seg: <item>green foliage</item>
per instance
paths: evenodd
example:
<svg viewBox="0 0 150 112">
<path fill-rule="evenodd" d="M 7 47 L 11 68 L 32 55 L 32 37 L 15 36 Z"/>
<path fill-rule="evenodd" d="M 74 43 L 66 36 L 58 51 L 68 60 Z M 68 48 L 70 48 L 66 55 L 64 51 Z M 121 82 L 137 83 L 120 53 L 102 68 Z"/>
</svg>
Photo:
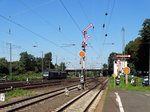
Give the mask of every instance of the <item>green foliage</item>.
<svg viewBox="0 0 150 112">
<path fill-rule="evenodd" d="M 26 80 L 28 78 L 30 80 L 42 79 L 43 78 L 41 73 L 35 73 L 30 71 L 28 72 L 24 73 L 26 74 L 14 75 L 12 73 L 12 76 L 8 75 L 5 76 L 7 76 L 7 80 Z M 0 79 L 2 79 L 2 76 L 0 76 Z"/>
<path fill-rule="evenodd" d="M 67 75 L 67 78 L 78 78 L 74 75 Z"/>
<path fill-rule="evenodd" d="M 7 60 L 4 58 L 0 58 L 0 73 L 4 74 L 8 74 L 9 73 L 8 64 Z"/>
<path fill-rule="evenodd" d="M 107 88 L 106 93 L 104 101 L 104 104 L 106 104 L 106 101 L 108 97 L 109 92 Z"/>
<path fill-rule="evenodd" d="M 142 78 L 136 77 L 134 77 L 135 83 L 133 85 L 130 83 L 131 77 L 130 75 L 128 82 L 129 81 L 127 85 L 124 83 L 124 76 L 121 76 L 120 80 L 120 84 L 119 85 L 115 85 L 115 88 L 123 88 L 127 90 L 134 91 L 150 91 L 150 88 L 148 87 L 144 87 L 142 84 Z M 111 75 L 110 79 L 110 83 L 108 87 L 110 88 L 114 88 L 114 79 Z M 138 83 L 138 85 L 136 85 L 136 84 L 136 79 Z"/>
<path fill-rule="evenodd" d="M 47 71 L 51 69 L 54 69 L 54 66 L 51 61 L 52 61 L 52 54 L 53 53 L 49 52 L 44 55 L 44 60 L 43 58 L 44 62 L 44 70 Z"/>
<path fill-rule="evenodd" d="M 5 93 L 6 97 L 11 97 L 9 96 L 13 97 L 27 95 L 28 93 L 28 91 L 21 89 L 16 88 L 18 89 L 13 89 L 13 90 Z"/>
<path fill-rule="evenodd" d="M 108 66 L 105 62 L 103 65 L 103 69 L 108 69 Z"/>
<path fill-rule="evenodd" d="M 6 97 L 6 102 L 9 102 L 9 99 L 14 97 L 23 96 L 31 96 L 35 95 L 35 93 L 30 91 L 25 90 L 16 88 L 17 89 L 14 89 L 11 91 L 5 93 Z"/>
<path fill-rule="evenodd" d="M 35 61 L 35 57 L 33 55 L 26 53 L 28 52 L 23 52 L 21 53 L 20 54 L 20 69 L 22 72 L 23 73 L 24 73 L 28 71 L 34 71 L 34 67 L 36 63 Z"/>
<path fill-rule="evenodd" d="M 87 72 L 87 77 L 98 77 L 100 74 L 96 72 Z"/>
<path fill-rule="evenodd" d="M 60 65 L 59 69 L 60 67 L 60 71 L 64 71 L 66 67 L 64 62 L 61 62 Z"/>
<path fill-rule="evenodd" d="M 2 79 L 2 77 L 7 76 L 7 79 L 9 80 L 13 79 L 11 80 L 26 80 L 26 78 L 33 79 L 41 79 L 42 77 L 41 73 L 40 76 L 37 76 L 37 74 L 42 72 L 42 58 L 38 57 L 37 58 L 32 55 L 27 53 L 28 52 L 23 52 L 21 53 L 20 54 L 20 59 L 19 61 L 15 61 L 11 62 L 12 66 L 12 78 L 9 74 L 9 62 L 4 58 L 0 58 L 0 79 Z M 51 61 L 52 61 L 52 53 L 50 52 L 48 53 L 46 53 L 43 59 L 44 65 L 44 71 L 47 71 L 55 68 Z M 63 64 L 64 68 L 63 69 L 65 69 L 65 67 L 66 67 L 64 63 Z"/>
<path fill-rule="evenodd" d="M 149 44 L 150 34 L 150 19 L 146 19 L 143 23 L 142 25 L 143 27 L 139 32 L 139 33 L 141 37 L 136 38 L 134 41 L 130 41 L 126 46 L 124 52 L 126 54 L 130 54 L 131 56 L 131 58 L 129 60 L 129 64 L 131 68 L 131 70 L 135 71 L 135 69 L 137 70 L 144 71 L 148 71 L 149 67 L 148 69 L 149 65 L 149 46 L 148 42 Z"/>
</svg>

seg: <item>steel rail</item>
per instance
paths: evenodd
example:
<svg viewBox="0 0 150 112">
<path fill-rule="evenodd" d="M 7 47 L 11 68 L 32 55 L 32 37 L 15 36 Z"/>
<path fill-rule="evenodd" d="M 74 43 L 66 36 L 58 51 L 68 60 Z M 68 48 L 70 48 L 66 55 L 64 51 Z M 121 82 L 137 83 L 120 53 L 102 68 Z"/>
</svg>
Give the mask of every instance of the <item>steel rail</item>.
<svg viewBox="0 0 150 112">
<path fill-rule="evenodd" d="M 16 104 L 21 103 L 25 101 L 31 100 L 35 98 L 42 97 L 42 96 L 57 92 L 65 89 L 66 88 L 63 88 L 59 89 L 45 93 L 38 95 L 27 98 L 13 102 L 2 105 L 0 105 L 0 109 L 11 106 Z M 37 103 L 45 100 L 56 96 L 62 94 L 66 92 L 64 91 L 57 93 L 53 95 L 51 95 L 47 97 L 40 99 L 30 103 L 23 105 L 13 109 L 8 110 L 8 112 L 10 112 L 18 110 L 26 107 Z M 75 89 L 78 88 L 73 86 L 77 86 L 79 84 L 74 84 L 76 85 L 68 86 L 67 87 L 67 88 L 72 88 L 70 89 L 69 89 L 70 91 Z M 73 88 L 70 87 L 75 87 Z"/>
<path fill-rule="evenodd" d="M 97 84 L 93 87 L 87 91 L 76 98 L 72 101 L 60 108 L 61 109 L 56 110 L 56 112 L 61 112 L 67 108 L 72 104 L 74 103 L 82 97 L 88 93 L 92 90 L 94 89 L 99 85 L 106 81 L 108 79 L 106 79 L 101 82 Z"/>
<path fill-rule="evenodd" d="M 19 103 L 29 100 L 39 97 L 53 93 L 60 91 L 66 88 L 61 88 L 61 89 L 54 90 L 49 92 L 38 95 L 27 98 L 13 102 L 2 105 L 0 105 L 0 109 L 6 107 Z M 67 88 L 70 88 L 74 86 L 77 86 L 77 83 L 76 85 L 68 86 Z"/>
<path fill-rule="evenodd" d="M 10 88 L 10 84 L 7 88 L 3 87 L 3 89 L 0 89 L 0 93 L 7 92 L 12 90 L 16 88 L 25 89 L 31 89 L 43 87 L 50 86 L 54 86 L 54 83 L 56 85 L 60 85 L 57 83 L 61 83 L 61 82 L 57 80 L 53 82 L 49 81 L 51 82 L 38 83 L 34 84 L 28 84 L 30 85 L 25 84 L 22 86 L 17 86 L 15 87 L 11 86 L 14 88 Z M 75 80 L 71 81 L 69 80 L 67 81 L 68 83 L 72 82 L 76 82 L 79 80 Z M 89 80 L 91 79 L 86 79 Z"/>
<path fill-rule="evenodd" d="M 107 84 L 109 80 L 108 79 L 100 89 L 99 91 L 92 100 L 88 105 L 83 112 L 87 112 L 90 107 L 94 101 L 95 101 L 97 97 L 105 87 Z"/>
<path fill-rule="evenodd" d="M 36 101 L 29 103 L 26 104 L 13 109 L 8 110 L 7 112 L 13 112 L 18 110 L 32 105 L 37 103 L 48 99 L 56 96 L 62 94 L 66 92 L 64 91 L 62 92 L 57 93 L 53 95 L 51 95 L 49 96 Z M 77 88 L 78 87 L 74 87 L 74 88 L 68 90 L 73 90 Z"/>
</svg>

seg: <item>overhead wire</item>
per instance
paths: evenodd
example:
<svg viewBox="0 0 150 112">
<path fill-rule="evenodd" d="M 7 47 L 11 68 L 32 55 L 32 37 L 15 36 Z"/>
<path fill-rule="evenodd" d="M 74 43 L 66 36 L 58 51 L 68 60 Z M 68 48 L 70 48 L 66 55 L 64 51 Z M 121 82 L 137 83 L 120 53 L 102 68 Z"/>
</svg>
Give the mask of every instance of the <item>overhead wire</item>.
<svg viewBox="0 0 150 112">
<path fill-rule="evenodd" d="M 104 50 L 104 46 L 106 41 L 106 38 L 108 36 L 109 27 L 110 27 L 110 21 L 111 21 L 112 14 L 115 6 L 115 0 L 113 1 L 112 7 L 110 13 L 108 13 L 109 5 L 110 5 L 110 0 L 108 0 L 108 2 L 107 2 L 107 7 L 106 7 L 105 18 L 104 21 L 105 23 L 104 24 L 105 24 L 105 27 L 106 27 L 105 30 L 107 30 L 107 33 L 105 34 L 105 37 L 103 43 L 102 43 L 103 44 L 102 46 Z M 108 20 L 108 24 L 107 27 L 106 27 L 106 13 L 107 13 L 107 15 L 109 15 L 109 20 Z M 103 29 L 103 32 L 104 32 L 104 29 Z M 102 55 L 103 55 L 103 52 L 102 52 Z M 106 29 L 107 28 L 107 29 Z"/>
<path fill-rule="evenodd" d="M 80 32 L 82 33 L 82 31 L 79 26 L 75 19 L 74 18 L 69 11 L 65 5 L 62 0 L 59 0 L 61 4 L 64 8 L 74 23 Z"/>
<path fill-rule="evenodd" d="M 27 31 L 40 38 L 56 46 L 57 47 L 58 47 L 66 51 L 66 50 L 66 49 L 63 48 L 58 45 L 52 41 L 51 41 L 43 36 L 39 34 L 24 26 L 12 20 L 11 20 L 8 18 L 0 14 L 0 18 L 4 18 L 3 19 L 12 23 L 18 26 Z M 67 50 L 67 51 L 70 52 L 73 56 L 74 54 L 72 52 Z"/>
<path fill-rule="evenodd" d="M 80 0 L 78 0 L 79 5 L 88 23 L 91 24 L 92 23 L 86 13 L 84 9 L 82 4 L 81 4 Z M 101 55 L 95 50 L 96 49 L 92 46 L 90 46 L 91 50 L 92 48 L 94 52 L 99 56 Z M 96 37 L 94 33 L 93 34 L 94 37 L 92 38 Z M 93 39 L 96 41 L 94 42 L 99 42 L 95 40 L 97 38 Z M 94 25 L 93 27 L 93 32 L 94 30 Z"/>
<path fill-rule="evenodd" d="M 42 6 L 49 4 L 51 2 L 56 1 L 54 0 L 49 0 L 47 1 L 42 3 L 36 6 L 29 8 L 26 10 L 20 12 L 12 15 L 13 16 L 15 16 L 26 13 L 27 12 L 34 9 L 39 8 Z"/>
<path fill-rule="evenodd" d="M 114 11 L 115 4 L 116 0 L 113 1 L 112 9 L 111 9 L 109 21 L 107 30 L 109 30 L 111 20 L 113 11 Z"/>
<path fill-rule="evenodd" d="M 82 4 L 81 4 L 80 0 L 78 0 L 79 5 L 83 13 L 89 24 L 91 24 L 91 20 L 90 22 L 89 18 L 86 13 L 84 9 Z"/>
<path fill-rule="evenodd" d="M 110 0 L 108 0 L 107 5 L 105 12 L 104 22 L 103 27 L 103 32 L 105 28 L 105 23 L 106 25 L 105 21 L 106 23 L 106 18 L 108 15 L 108 9 L 110 4 Z"/>
<path fill-rule="evenodd" d="M 62 31 L 61 32 L 61 28 L 59 24 L 59 29 L 52 24 L 52 23 L 47 20 L 42 16 L 31 8 L 29 8 L 30 7 L 21 0 L 18 0 L 21 4 L 25 6 L 25 7 L 30 9 L 32 12 L 33 13 L 37 16 L 47 25 L 51 27 L 54 27 L 52 28 L 59 32 L 64 36 L 62 37 L 66 37 Z M 70 40 L 68 37 L 67 40 Z"/>
<path fill-rule="evenodd" d="M 43 17 L 37 13 L 33 10 L 31 8 L 31 11 L 35 14 L 40 17 L 40 19 L 44 21 L 47 25 L 51 26 L 52 25 L 54 27 L 53 25 L 49 23 L 46 19 L 43 18 L 45 17 Z M 62 31 L 61 32 L 61 28 L 59 24 L 59 30 L 56 31 L 58 31 L 65 37 Z M 24 6 L 28 8 L 28 7 L 25 3 L 21 1 Z M 66 7 L 65 7 L 68 12 L 72 18 L 73 18 L 69 12 Z M 77 23 L 74 18 L 74 21 L 77 25 Z M 63 47 L 61 46 L 60 46 L 61 48 Z M 68 38 L 67 40 L 69 40 Z M 20 1 L 21 0 L 19 0 L 19 1 Z M 63 3 L 63 5 L 64 5 L 64 4 Z M 79 29 L 79 26 L 78 27 Z M 56 27 L 55 28 L 56 30 Z"/>
<path fill-rule="evenodd" d="M 78 2 L 82 12 L 86 19 L 84 20 L 88 20 L 87 21 L 90 25 L 92 23 L 87 15 L 81 2 L 79 1 L 81 0 L 78 0 Z M 100 55 L 97 51 L 93 46 L 91 46 L 89 47 L 93 50 L 91 51 L 94 51 L 94 55 L 95 53 L 99 58 L 100 56 Z M 96 40 L 96 35 L 95 37 L 94 30 L 94 25 L 93 28 L 93 38 L 95 38 L 95 39 L 94 39 L 97 44 L 99 42 L 97 41 Z"/>
</svg>

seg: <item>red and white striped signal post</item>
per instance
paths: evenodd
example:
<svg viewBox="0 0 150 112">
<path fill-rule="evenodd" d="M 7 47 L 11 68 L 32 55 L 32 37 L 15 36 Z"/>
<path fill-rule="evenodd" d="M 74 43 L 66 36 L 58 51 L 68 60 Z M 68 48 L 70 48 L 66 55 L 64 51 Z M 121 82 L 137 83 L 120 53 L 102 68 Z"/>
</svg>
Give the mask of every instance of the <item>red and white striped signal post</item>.
<svg viewBox="0 0 150 112">
<path fill-rule="evenodd" d="M 85 84 L 85 53 L 86 49 L 85 48 L 87 44 L 86 45 L 86 41 L 90 38 L 90 35 L 87 36 L 87 39 L 86 37 L 87 29 L 88 29 L 94 25 L 92 24 L 89 25 L 89 26 L 85 28 L 82 32 L 84 36 L 84 41 L 82 43 L 83 52 L 82 50 L 79 54 L 81 57 L 81 62 L 82 74 L 84 79 L 83 88 L 84 90 Z"/>
</svg>

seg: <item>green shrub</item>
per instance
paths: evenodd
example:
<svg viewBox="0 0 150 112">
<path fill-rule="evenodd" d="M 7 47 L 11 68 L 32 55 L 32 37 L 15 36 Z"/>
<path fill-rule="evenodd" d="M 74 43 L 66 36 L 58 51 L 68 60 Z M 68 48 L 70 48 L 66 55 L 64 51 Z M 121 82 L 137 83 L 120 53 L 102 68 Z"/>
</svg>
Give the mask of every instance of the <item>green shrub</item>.
<svg viewBox="0 0 150 112">
<path fill-rule="evenodd" d="M 78 78 L 74 75 L 67 75 L 67 78 Z"/>
<path fill-rule="evenodd" d="M 5 93 L 6 97 L 10 97 L 11 95 L 11 97 L 22 96 L 27 95 L 28 91 L 21 89 L 16 88 L 18 89 L 13 89 L 13 90 Z"/>
<path fill-rule="evenodd" d="M 124 76 L 121 76 L 120 80 L 120 84 L 119 85 L 115 85 L 115 88 L 125 88 L 126 90 L 137 91 L 150 91 L 150 87 L 143 87 L 142 82 L 142 78 L 136 77 L 134 77 L 135 82 L 133 83 L 135 84 L 131 84 L 130 82 L 131 80 L 131 76 L 129 76 L 128 84 L 126 85 L 124 81 Z M 110 83 L 108 87 L 110 88 L 114 88 L 114 79 L 111 75 L 110 79 Z M 137 79 L 138 85 L 136 82 Z"/>
<path fill-rule="evenodd" d="M 11 75 L 7 75 L 7 80 L 26 80 L 28 78 L 30 80 L 42 79 L 43 78 L 41 73 L 28 72 L 24 74 L 16 75 L 12 74 L 12 77 Z M 2 80 L 2 77 L 1 78 Z"/>
</svg>

